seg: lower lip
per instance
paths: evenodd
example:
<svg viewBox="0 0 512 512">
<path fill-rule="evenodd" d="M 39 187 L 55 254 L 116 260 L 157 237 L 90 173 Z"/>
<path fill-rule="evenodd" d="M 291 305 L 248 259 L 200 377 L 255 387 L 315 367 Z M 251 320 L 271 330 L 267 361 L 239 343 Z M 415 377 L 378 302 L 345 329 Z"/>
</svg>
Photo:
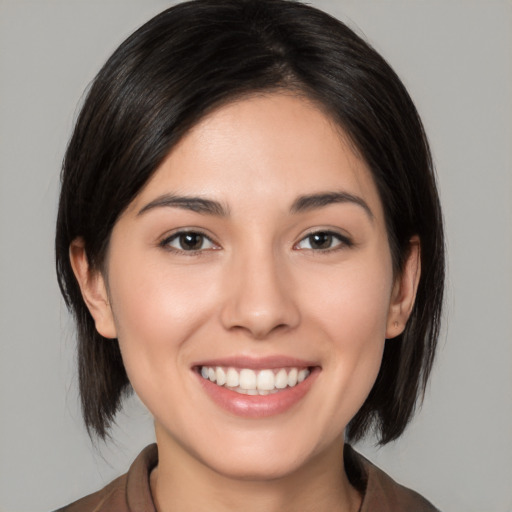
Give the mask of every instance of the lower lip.
<svg viewBox="0 0 512 512">
<path fill-rule="evenodd" d="M 315 367 L 305 380 L 293 387 L 288 388 L 269 395 L 247 395 L 239 393 L 218 385 L 204 378 L 196 372 L 196 374 L 203 388 L 210 398 L 218 405 L 224 409 L 238 416 L 249 418 L 264 418 L 284 413 L 304 398 L 318 376 L 320 369 Z"/>
</svg>

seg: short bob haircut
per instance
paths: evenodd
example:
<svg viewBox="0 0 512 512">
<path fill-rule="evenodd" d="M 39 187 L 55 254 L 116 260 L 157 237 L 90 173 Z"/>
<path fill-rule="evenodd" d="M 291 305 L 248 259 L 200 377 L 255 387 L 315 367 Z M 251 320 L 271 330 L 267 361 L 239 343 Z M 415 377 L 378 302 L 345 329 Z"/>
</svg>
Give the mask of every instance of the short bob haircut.
<svg viewBox="0 0 512 512">
<path fill-rule="evenodd" d="M 395 275 L 400 274 L 414 234 L 420 238 L 422 271 L 415 305 L 403 334 L 386 342 L 381 368 L 370 394 L 347 428 L 347 439 L 356 440 L 373 430 L 382 445 L 401 436 L 423 394 L 433 361 L 440 325 L 444 280 L 444 245 L 442 219 L 430 151 L 420 118 L 403 84 L 382 57 L 344 24 L 323 12 L 292 0 L 198 0 L 177 4 L 153 18 L 124 41 L 101 69 L 90 88 L 78 118 L 63 163 L 56 236 L 56 265 L 60 289 L 77 323 L 79 383 L 84 421 L 90 434 L 105 439 L 124 396 L 131 391 L 117 340 L 108 340 L 98 334 L 70 265 L 69 244 L 81 236 L 91 268 L 103 271 L 113 225 L 177 143 L 204 116 L 223 105 L 254 94 L 284 91 L 311 100 L 345 132 L 355 151 L 369 166 L 382 201 Z"/>
</svg>

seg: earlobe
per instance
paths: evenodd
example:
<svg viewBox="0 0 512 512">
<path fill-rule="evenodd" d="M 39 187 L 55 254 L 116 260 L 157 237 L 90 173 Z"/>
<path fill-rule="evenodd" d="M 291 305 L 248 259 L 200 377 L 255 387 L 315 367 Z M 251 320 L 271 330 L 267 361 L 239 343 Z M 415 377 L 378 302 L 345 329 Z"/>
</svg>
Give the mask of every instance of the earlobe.
<svg viewBox="0 0 512 512">
<path fill-rule="evenodd" d="M 69 252 L 69 257 L 72 268 L 81 290 L 82 296 L 95 322 L 96 328 L 100 335 L 106 338 L 116 338 L 117 335 L 111 307 L 108 296 L 107 290 L 103 276 L 99 270 L 95 270 L 90 268 L 83 239 L 79 237 L 70 243 Z"/>
<path fill-rule="evenodd" d="M 414 236 L 410 241 L 410 246 L 409 251 L 402 273 L 397 277 L 393 288 L 387 322 L 386 337 L 388 339 L 394 338 L 402 333 L 412 311 L 415 301 L 419 281 L 421 273 L 421 260 L 420 241 L 418 237 Z"/>
</svg>

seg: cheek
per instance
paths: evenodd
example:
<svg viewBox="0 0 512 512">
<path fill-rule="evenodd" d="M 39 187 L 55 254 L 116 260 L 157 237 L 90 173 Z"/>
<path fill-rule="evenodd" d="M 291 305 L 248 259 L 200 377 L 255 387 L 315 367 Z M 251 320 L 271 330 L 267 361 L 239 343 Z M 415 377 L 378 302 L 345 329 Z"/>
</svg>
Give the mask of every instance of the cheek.
<svg viewBox="0 0 512 512">
<path fill-rule="evenodd" d="M 392 285 L 392 275 L 391 264 L 384 257 L 382 262 L 377 261 L 370 265 L 366 261 L 356 262 L 334 270 L 328 269 L 323 273 L 317 274 L 314 280 L 308 280 L 308 292 L 304 294 L 307 298 L 311 315 L 329 331 L 333 340 L 339 340 L 361 348 L 376 337 L 384 339 L 390 304 Z"/>
<path fill-rule="evenodd" d="M 164 252 L 153 258 L 149 265 L 143 255 L 139 258 L 133 257 L 129 260 L 112 265 L 113 271 L 109 281 L 113 294 L 112 299 L 117 323 L 121 331 L 125 333 L 139 332 L 143 333 L 171 329 L 178 334 L 180 328 L 193 324 L 194 318 L 200 315 L 211 300 L 213 294 L 212 285 L 215 281 L 214 270 L 207 266 L 193 272 L 186 268 L 181 268 L 170 264 Z"/>
<path fill-rule="evenodd" d="M 171 268 L 164 256 L 158 258 L 150 265 L 133 257 L 129 260 L 119 261 L 112 265 L 109 280 L 112 296 L 112 305 L 117 332 L 124 363 L 131 382 L 138 393 L 141 381 L 146 382 L 146 376 L 151 375 L 162 378 L 168 378 L 177 371 L 170 372 L 170 365 L 180 367 L 179 363 L 186 354 L 186 341 L 209 320 L 215 307 L 215 278 L 210 270 L 205 266 L 203 271 L 190 272 L 185 269 Z"/>
<path fill-rule="evenodd" d="M 372 264 L 351 265 L 325 276 L 325 279 L 316 279 L 310 287 L 309 312 L 312 333 L 320 333 L 324 342 L 325 379 L 330 391 L 328 397 L 323 397 L 324 402 L 318 405 L 318 415 L 322 416 L 322 409 L 328 416 L 332 436 L 336 435 L 336 427 L 342 425 L 346 426 L 362 405 L 374 384 L 381 364 L 384 345 L 392 282 L 391 264 Z"/>
</svg>

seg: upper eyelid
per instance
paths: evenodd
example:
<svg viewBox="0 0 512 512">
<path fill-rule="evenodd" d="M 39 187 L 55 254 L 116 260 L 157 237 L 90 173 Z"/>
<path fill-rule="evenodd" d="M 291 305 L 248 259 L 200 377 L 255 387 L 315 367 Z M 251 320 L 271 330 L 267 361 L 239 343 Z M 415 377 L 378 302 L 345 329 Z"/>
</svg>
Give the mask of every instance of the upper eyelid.
<svg viewBox="0 0 512 512">
<path fill-rule="evenodd" d="M 183 228 L 178 228 L 166 234 L 159 238 L 158 244 L 163 246 L 182 234 L 191 233 L 198 234 L 205 237 L 213 244 L 221 248 L 221 246 L 212 235 L 206 232 L 203 228 L 195 227 L 185 227 Z M 325 233 L 333 236 L 339 239 L 342 243 L 353 246 L 354 242 L 351 235 L 345 234 L 339 230 L 332 228 L 325 228 L 313 228 L 302 234 L 293 245 L 294 247 L 307 238 L 318 233 Z"/>
<path fill-rule="evenodd" d="M 220 248 L 220 244 L 210 235 L 200 228 L 178 228 L 176 230 L 166 234 L 161 237 L 157 242 L 159 246 L 164 248 L 167 247 L 171 248 L 169 245 L 171 241 L 173 241 L 180 236 L 184 234 L 191 233 L 203 236 L 205 238 L 213 245 Z M 182 251 L 191 253 L 196 252 L 201 252 L 201 249 L 195 251 Z M 179 249 L 172 248 L 179 252 Z"/>
<path fill-rule="evenodd" d="M 184 228 L 177 228 L 166 233 L 158 238 L 162 242 L 171 239 L 183 234 L 192 233 L 204 236 L 214 243 L 216 243 L 214 237 L 205 230 L 201 228 L 195 227 L 186 227 Z"/>
<path fill-rule="evenodd" d="M 293 250 L 304 251 L 310 251 L 314 253 L 324 254 L 354 247 L 356 245 L 354 241 L 351 236 L 343 234 L 336 230 L 332 229 L 315 229 L 304 235 L 295 243 L 293 245 Z M 334 247 L 330 247 L 325 249 L 301 248 L 298 246 L 303 243 L 306 239 L 318 233 L 322 233 L 330 235 L 337 239 L 338 243 Z"/>
<path fill-rule="evenodd" d="M 332 228 L 312 228 L 312 229 L 301 235 L 297 243 L 301 241 L 310 236 L 320 233 L 328 234 L 337 237 L 343 241 L 352 243 L 352 236 L 344 233 L 339 230 Z"/>
</svg>

